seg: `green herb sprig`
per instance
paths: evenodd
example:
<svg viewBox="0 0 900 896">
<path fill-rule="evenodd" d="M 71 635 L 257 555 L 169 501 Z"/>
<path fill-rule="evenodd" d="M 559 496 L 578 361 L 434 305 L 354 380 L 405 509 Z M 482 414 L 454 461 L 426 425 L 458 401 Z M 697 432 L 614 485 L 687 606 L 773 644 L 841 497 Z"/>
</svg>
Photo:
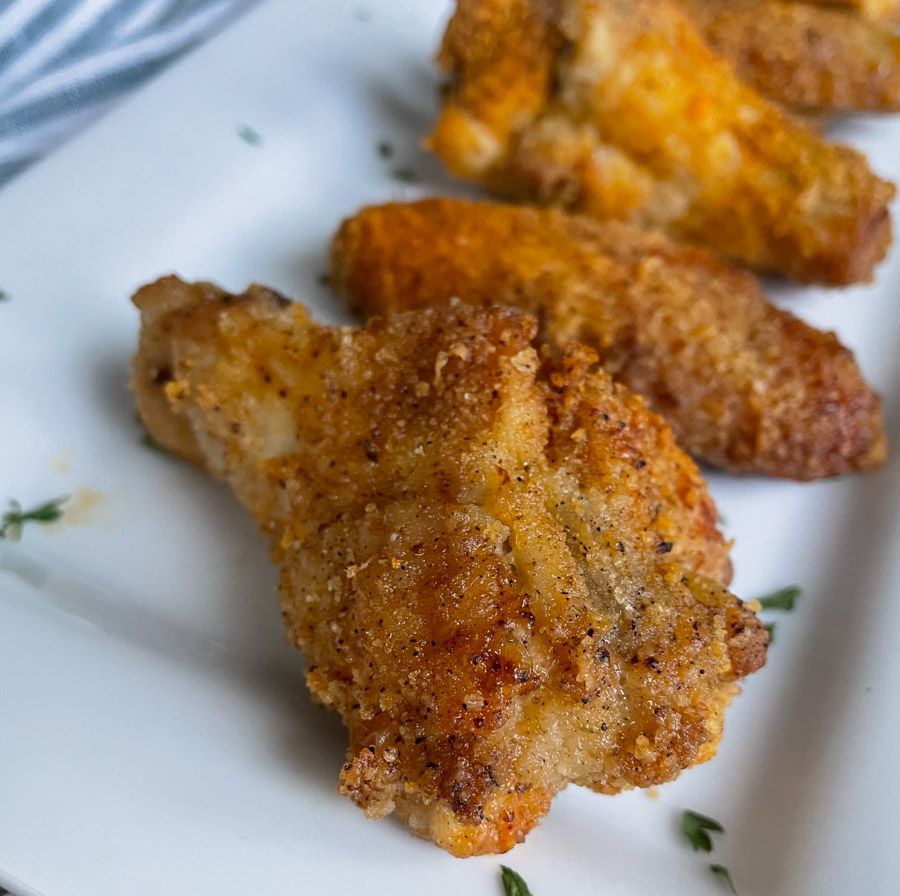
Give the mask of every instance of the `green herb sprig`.
<svg viewBox="0 0 900 896">
<path fill-rule="evenodd" d="M 138 411 L 135 411 L 134 418 L 136 423 L 141 431 L 141 437 L 140 441 L 143 446 L 148 449 L 159 453 L 168 454 L 167 449 L 154 438 L 147 429 L 145 424 Z"/>
<path fill-rule="evenodd" d="M 685 810 L 682 815 L 681 830 L 695 851 L 711 852 L 713 848 L 712 840 L 709 835 L 709 831 L 724 833 L 724 829 L 718 821 L 690 810 Z"/>
<path fill-rule="evenodd" d="M 799 586 L 791 585 L 759 598 L 758 601 L 762 610 L 790 611 L 794 609 L 796 600 L 800 597 L 802 592 Z M 765 622 L 764 626 L 768 634 L 768 641 L 769 645 L 774 643 L 775 622 Z"/>
<path fill-rule="evenodd" d="M 396 165 L 389 170 L 390 176 L 395 180 L 402 183 L 411 184 L 416 184 L 419 180 L 418 175 L 414 169 L 406 165 Z M 395 146 L 389 141 L 385 139 L 378 142 L 376 145 L 377 152 L 381 159 L 389 161 L 395 158 Z"/>
<path fill-rule="evenodd" d="M 519 874 L 508 867 L 501 865 L 501 875 L 505 896 L 532 896 L 531 892 L 524 880 Z"/>
<path fill-rule="evenodd" d="M 61 518 L 63 514 L 62 506 L 70 497 L 66 495 L 51 500 L 24 512 L 19 502 L 11 499 L 9 503 L 9 510 L 4 514 L 0 523 L 0 539 L 19 540 L 23 525 L 28 522 L 47 523 L 53 522 Z"/>
<path fill-rule="evenodd" d="M 722 878 L 727 884 L 731 893 L 737 896 L 737 890 L 734 884 L 729 871 L 724 865 L 718 864 L 710 864 L 709 868 L 712 873 Z"/>
<path fill-rule="evenodd" d="M 682 815 L 681 828 L 684 835 L 695 851 L 703 851 L 709 853 L 713 851 L 713 843 L 709 832 L 725 833 L 723 826 L 716 820 L 704 815 L 686 809 Z M 729 871 L 726 866 L 719 864 L 710 864 L 709 869 L 726 882 L 733 894 L 737 893 Z"/>
<path fill-rule="evenodd" d="M 760 598 L 758 600 L 762 609 L 769 610 L 792 611 L 794 608 L 795 602 L 802 592 L 799 586 L 791 585 Z"/>
<path fill-rule="evenodd" d="M 403 183 L 412 184 L 418 182 L 418 175 L 410 168 L 401 166 L 393 169 L 390 175 L 396 180 Z"/>
<path fill-rule="evenodd" d="M 254 128 L 246 124 L 243 124 L 237 128 L 237 134 L 246 144 L 253 146 L 260 146 L 263 141 L 261 134 Z"/>
</svg>

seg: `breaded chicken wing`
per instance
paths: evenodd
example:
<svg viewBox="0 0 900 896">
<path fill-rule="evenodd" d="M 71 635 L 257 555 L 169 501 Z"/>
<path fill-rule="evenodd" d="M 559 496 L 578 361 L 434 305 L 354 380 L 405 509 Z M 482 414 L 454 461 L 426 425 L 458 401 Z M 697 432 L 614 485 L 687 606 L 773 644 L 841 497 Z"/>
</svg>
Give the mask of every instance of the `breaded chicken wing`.
<svg viewBox="0 0 900 896">
<path fill-rule="evenodd" d="M 765 96 L 800 112 L 830 113 L 854 110 L 893 111 L 900 109 L 900 36 L 850 11 L 824 8 L 779 0 L 679 0 L 699 27 L 709 46 L 731 63 L 742 80 Z"/>
<path fill-rule="evenodd" d="M 830 333 L 823 333 L 769 304 L 754 277 L 698 249 L 687 248 L 619 222 L 600 222 L 555 211 L 447 199 L 366 208 L 344 223 L 333 240 L 331 284 L 357 312 L 381 314 L 446 304 L 454 297 L 475 304 L 507 303 L 535 314 L 544 340 L 558 347 L 578 340 L 597 352 L 604 370 L 648 400 L 673 428 L 679 444 L 697 458 L 736 473 L 761 473 L 804 480 L 877 467 L 885 460 L 886 449 L 879 398 L 864 381 L 851 353 Z"/>
<path fill-rule="evenodd" d="M 532 344 L 535 321 L 515 309 L 457 305 L 372 321 L 365 330 L 319 326 L 299 307 L 256 285 L 240 296 L 167 278 L 137 292 L 143 327 L 132 379 L 141 413 L 154 438 L 228 482 L 271 540 L 274 559 L 282 565 L 280 600 L 290 640 L 307 654 L 309 687 L 318 700 L 342 714 L 351 740 L 339 787 L 373 818 L 395 812 L 413 831 L 459 856 L 508 850 L 537 823 L 557 791 L 571 781 L 606 793 L 670 780 L 684 768 L 713 756 L 738 679 L 763 665 L 768 637 L 754 614 L 718 582 L 728 577 L 727 547 L 714 527 L 714 508 L 694 465 L 678 450 L 666 425 L 593 365 L 586 349 L 543 364 Z"/>
<path fill-rule="evenodd" d="M 861 153 L 826 141 L 739 81 L 731 67 L 708 47 L 685 10 L 673 0 L 461 0 L 445 34 L 439 61 L 450 77 L 441 114 L 428 142 L 452 172 L 511 197 L 660 229 L 681 240 L 701 245 L 762 270 L 781 272 L 800 281 L 842 284 L 869 280 L 892 239 L 888 207 L 895 186 L 874 176 Z"/>
<path fill-rule="evenodd" d="M 791 3 L 808 3 L 812 5 L 848 10 L 860 15 L 868 19 L 891 26 L 896 25 L 900 20 L 900 0 L 790 0 Z"/>
</svg>

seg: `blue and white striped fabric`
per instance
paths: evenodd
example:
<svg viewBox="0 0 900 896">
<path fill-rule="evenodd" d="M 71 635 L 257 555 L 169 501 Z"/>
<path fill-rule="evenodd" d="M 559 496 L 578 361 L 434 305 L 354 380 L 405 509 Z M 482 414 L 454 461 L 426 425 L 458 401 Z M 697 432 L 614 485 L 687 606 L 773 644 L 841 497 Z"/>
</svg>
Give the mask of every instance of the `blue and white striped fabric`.
<svg viewBox="0 0 900 896">
<path fill-rule="evenodd" d="M 0 0 L 0 184 L 105 111 L 118 98 L 150 76 L 181 52 L 208 35 L 256 0 Z"/>
</svg>

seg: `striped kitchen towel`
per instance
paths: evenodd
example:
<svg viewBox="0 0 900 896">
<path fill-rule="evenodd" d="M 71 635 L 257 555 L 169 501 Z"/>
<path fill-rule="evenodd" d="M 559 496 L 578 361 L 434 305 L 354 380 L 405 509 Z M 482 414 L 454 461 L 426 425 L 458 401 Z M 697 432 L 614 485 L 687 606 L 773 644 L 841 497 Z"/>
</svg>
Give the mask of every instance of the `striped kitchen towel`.
<svg viewBox="0 0 900 896">
<path fill-rule="evenodd" d="M 121 96 L 152 75 L 186 49 L 217 30 L 256 0 L 0 0 L 0 184 L 97 117 Z"/>
</svg>

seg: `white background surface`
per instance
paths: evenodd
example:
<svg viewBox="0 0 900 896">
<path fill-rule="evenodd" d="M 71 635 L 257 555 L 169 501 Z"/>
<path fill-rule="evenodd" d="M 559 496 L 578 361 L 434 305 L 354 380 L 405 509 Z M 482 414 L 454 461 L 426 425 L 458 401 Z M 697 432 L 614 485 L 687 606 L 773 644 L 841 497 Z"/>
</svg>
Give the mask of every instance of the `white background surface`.
<svg viewBox="0 0 900 896">
<path fill-rule="evenodd" d="M 430 62 L 448 10 L 443 2 L 305 4 L 270 0 L 81 138 L 0 192 L 0 287 L 11 296 L 0 307 L 0 501 L 15 497 L 27 506 L 64 493 L 74 494 L 65 523 L 26 529 L 21 544 L 0 543 L 0 884 L 48 896 L 235 893 L 500 894 L 499 862 L 520 870 L 535 894 L 725 893 L 708 862 L 729 866 L 742 896 L 897 893 L 900 873 L 896 745 L 900 731 L 900 687 L 898 683 L 900 546 L 900 260 L 896 251 L 880 269 L 876 286 L 829 293 L 781 288 L 779 300 L 817 325 L 836 328 L 884 399 L 893 459 L 880 473 L 808 485 L 712 475 L 709 479 L 735 544 L 735 592 L 748 598 L 796 581 L 805 589 L 795 612 L 779 616 L 769 662 L 731 708 L 719 757 L 661 789 L 658 800 L 639 792 L 611 798 L 571 789 L 558 797 L 546 821 L 507 857 L 457 860 L 412 837 L 393 819 L 371 822 L 335 791 L 346 742 L 339 719 L 309 704 L 299 654 L 285 647 L 266 547 L 224 486 L 141 445 L 126 377 L 138 319 L 127 298 L 140 283 L 171 271 L 238 289 L 257 279 L 301 300 L 327 321 L 347 318 L 317 279 L 327 270 L 326 243 L 341 218 L 366 202 L 460 190 L 418 146 L 434 115 L 437 79 Z M 868 152 L 878 172 L 900 180 L 900 127 L 893 121 L 857 120 L 842 133 Z M 711 857 L 690 852 L 677 829 L 684 807 L 711 814 L 727 827 Z M 404 187 L 389 175 L 397 165 L 415 169 L 420 185 Z M 249 146 L 236 132 L 245 123 L 260 133 L 263 143 Z M 396 147 L 393 160 L 380 159 L 376 145 L 387 138 Z"/>
</svg>

